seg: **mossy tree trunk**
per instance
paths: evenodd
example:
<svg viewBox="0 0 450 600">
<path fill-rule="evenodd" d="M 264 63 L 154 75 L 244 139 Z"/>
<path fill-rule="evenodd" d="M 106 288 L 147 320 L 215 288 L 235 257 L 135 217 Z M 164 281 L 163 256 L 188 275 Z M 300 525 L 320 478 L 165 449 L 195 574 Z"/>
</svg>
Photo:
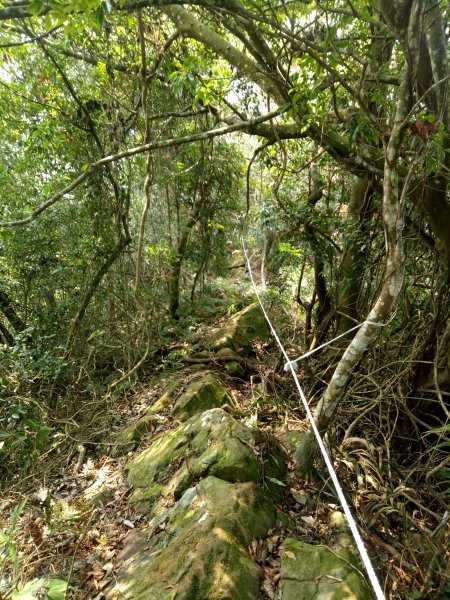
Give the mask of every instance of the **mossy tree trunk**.
<svg viewBox="0 0 450 600">
<path fill-rule="evenodd" d="M 171 262 L 171 271 L 169 279 L 169 314 L 174 319 L 179 319 L 179 314 L 181 279 L 182 265 L 186 257 L 189 241 L 192 231 L 199 220 L 204 208 L 210 200 L 207 167 L 207 147 L 203 144 L 199 170 L 195 188 L 193 194 L 194 198 L 191 213 L 186 223 L 182 226 L 175 254 Z M 202 260 L 207 260 L 207 256 L 204 255 Z"/>
<path fill-rule="evenodd" d="M 353 178 L 347 215 L 347 224 L 349 232 L 345 251 L 340 268 L 337 295 L 338 314 L 337 319 L 337 333 L 341 334 L 353 327 L 360 318 L 358 307 L 358 301 L 360 297 L 363 278 L 369 254 L 369 243 L 367 239 L 367 225 L 370 214 L 370 207 L 373 195 L 373 191 L 368 180 L 354 176 Z"/>
<path fill-rule="evenodd" d="M 14 307 L 14 302 L 4 290 L 0 290 L 0 309 L 16 333 L 24 330 L 26 326 L 25 322 L 21 318 L 17 313 Z"/>
</svg>

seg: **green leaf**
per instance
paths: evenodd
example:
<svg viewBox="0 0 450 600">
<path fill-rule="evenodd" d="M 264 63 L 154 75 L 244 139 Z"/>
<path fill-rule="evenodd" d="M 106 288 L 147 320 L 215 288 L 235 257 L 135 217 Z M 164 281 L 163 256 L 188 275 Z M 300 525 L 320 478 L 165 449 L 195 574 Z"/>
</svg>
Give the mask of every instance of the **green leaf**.
<svg viewBox="0 0 450 600">
<path fill-rule="evenodd" d="M 35 16 L 39 15 L 42 11 L 44 4 L 43 0 L 32 0 L 28 7 L 28 12 Z"/>
<path fill-rule="evenodd" d="M 11 510 L 10 517 L 10 525 L 13 530 L 17 522 L 17 520 L 24 509 L 26 504 L 28 500 L 28 497 L 27 497 L 19 503 L 16 507 Z"/>
<path fill-rule="evenodd" d="M 44 587 L 46 583 L 44 579 L 36 579 L 27 583 L 20 589 L 16 591 L 11 594 L 11 600 L 36 600 L 36 593 Z"/>
<path fill-rule="evenodd" d="M 282 487 L 286 487 L 286 484 L 279 480 L 275 478 L 271 477 L 265 477 L 265 479 L 277 485 Z"/>
<path fill-rule="evenodd" d="M 49 586 L 47 593 L 47 600 L 64 600 L 66 589 L 67 591 L 67 582 L 63 580 L 57 579 L 53 579 L 48 582 Z"/>
<path fill-rule="evenodd" d="M 53 21 L 50 14 L 46 14 L 44 18 L 44 24 L 46 32 L 48 32 L 52 29 L 53 25 Z"/>
<path fill-rule="evenodd" d="M 36 600 L 36 593 L 40 590 L 45 589 L 47 593 L 46 596 L 46 600 L 64 600 L 65 592 L 67 588 L 67 581 L 56 579 L 46 580 L 41 578 L 39 579 L 35 579 L 27 583 L 20 589 L 12 593 L 11 598 L 13 600 Z"/>
</svg>

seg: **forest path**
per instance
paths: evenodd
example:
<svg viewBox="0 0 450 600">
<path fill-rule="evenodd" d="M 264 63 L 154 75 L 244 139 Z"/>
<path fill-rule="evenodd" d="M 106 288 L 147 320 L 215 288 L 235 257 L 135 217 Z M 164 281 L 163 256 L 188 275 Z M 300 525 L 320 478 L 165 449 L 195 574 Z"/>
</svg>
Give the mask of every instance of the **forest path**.
<svg viewBox="0 0 450 600">
<path fill-rule="evenodd" d="M 361 600 L 372 597 L 362 576 L 334 496 L 319 482 L 299 480 L 291 461 L 292 451 L 304 424 L 283 419 L 288 400 L 269 391 L 268 379 L 274 375 L 276 357 L 268 351 L 271 342 L 267 324 L 258 304 L 251 304 L 215 329 L 202 329 L 194 344 L 172 349 L 163 358 L 164 366 L 158 382 L 143 391 L 132 403 L 117 428 L 103 431 L 101 448 L 109 450 L 96 459 L 91 448 L 81 445 L 77 463 L 50 481 L 44 481 L 19 522 L 25 549 L 36 548 L 24 570 L 29 583 L 9 596 L 18 600 L 32 598 L 39 588 L 47 599 L 210 600 L 324 600 L 333 597 Z"/>
<path fill-rule="evenodd" d="M 253 304 L 228 320 L 223 327 L 209 333 L 201 351 L 183 354 L 183 360 L 191 365 L 191 374 L 175 375 L 167 381 L 160 397 L 137 419 L 119 434 L 112 452 L 116 456 L 150 442 L 146 448 L 129 459 L 124 469 L 127 481 L 134 488 L 127 502 L 140 516 L 140 525 L 127 535 L 114 564 L 114 580 L 103 590 L 107 599 L 127 598 L 131 600 L 183 598 L 245 600 L 275 598 L 317 600 L 334 597 L 363 600 L 372 596 L 360 574 L 341 515 L 331 504 L 319 518 L 313 491 L 300 486 L 293 472 L 287 473 L 286 464 L 290 460 L 289 443 L 296 435 L 295 431 L 276 438 L 267 426 L 257 427 L 247 398 L 249 378 L 255 384 L 255 346 L 262 345 L 271 338 L 259 305 Z M 325 530 L 328 547 L 311 544 L 315 529 L 321 542 L 320 528 Z M 260 396 L 260 404 L 270 404 L 273 398 Z M 285 492 L 289 480 L 289 495 Z"/>
</svg>

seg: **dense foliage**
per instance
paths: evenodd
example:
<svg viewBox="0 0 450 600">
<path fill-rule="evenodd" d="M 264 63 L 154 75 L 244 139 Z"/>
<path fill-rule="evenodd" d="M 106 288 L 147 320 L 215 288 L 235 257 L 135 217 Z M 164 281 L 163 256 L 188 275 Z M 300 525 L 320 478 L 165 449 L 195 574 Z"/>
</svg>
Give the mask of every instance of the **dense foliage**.
<svg viewBox="0 0 450 600">
<path fill-rule="evenodd" d="M 448 479 L 450 368 L 450 203 L 448 197 L 450 154 L 450 117 L 447 31 L 448 4 L 428 0 L 297 2 L 202 0 L 187 3 L 159 0 L 42 2 L 42 0 L 1 2 L 0 139 L 0 343 L 1 410 L 0 465 L 9 471 L 28 464 L 62 435 L 53 420 L 62 408 L 70 414 L 73 396 L 86 400 L 133 381 L 142 365 L 177 337 L 186 325 L 208 316 L 206 294 L 215 277 L 225 277 L 231 253 L 238 245 L 244 214 L 246 237 L 270 299 L 303 322 L 294 341 L 307 350 L 367 320 L 357 333 L 322 353 L 304 374 L 316 404 L 315 416 L 320 429 L 328 432 L 340 404 L 342 420 L 333 435 L 349 440 L 354 429 L 374 428 L 376 443 L 402 452 L 387 468 L 392 482 L 402 482 L 402 468 L 415 466 L 415 480 L 422 486 L 436 486 L 434 511 L 441 512 Z M 295 452 L 299 465 L 308 470 L 314 453 L 311 434 Z"/>
</svg>

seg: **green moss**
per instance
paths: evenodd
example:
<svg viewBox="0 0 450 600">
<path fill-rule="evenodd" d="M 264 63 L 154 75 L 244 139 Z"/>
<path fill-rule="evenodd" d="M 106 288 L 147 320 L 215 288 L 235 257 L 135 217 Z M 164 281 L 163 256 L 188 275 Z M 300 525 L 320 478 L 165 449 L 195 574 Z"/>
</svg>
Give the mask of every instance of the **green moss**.
<svg viewBox="0 0 450 600">
<path fill-rule="evenodd" d="M 188 442 L 188 438 L 183 428 L 179 427 L 175 429 L 167 432 L 156 440 L 151 447 L 147 449 L 129 462 L 125 469 L 127 473 L 127 479 L 130 485 L 137 487 L 144 487 L 152 485 L 157 475 L 162 473 L 183 453 L 184 449 Z"/>
<path fill-rule="evenodd" d="M 296 530 L 296 523 L 291 518 L 278 508 L 276 510 L 276 515 L 277 521 L 279 521 L 284 528 L 294 531 Z"/>
<path fill-rule="evenodd" d="M 229 361 L 224 363 L 224 367 L 227 373 L 232 377 L 242 377 L 244 374 L 244 370 L 242 366 L 237 362 L 235 361 Z"/>
<path fill-rule="evenodd" d="M 220 407 L 224 405 L 233 406 L 233 402 L 227 392 L 223 387 L 219 379 L 208 371 L 200 376 L 195 377 L 189 384 L 187 389 L 177 400 L 170 414 L 183 422 L 195 414 L 215 407 Z"/>
<path fill-rule="evenodd" d="M 183 379 L 175 378 L 168 383 L 163 393 L 159 398 L 148 410 L 148 412 L 153 413 L 160 412 L 173 405 L 176 396 L 178 392 L 181 388 L 183 384 Z"/>
<path fill-rule="evenodd" d="M 259 443 L 263 451 L 264 460 L 265 486 L 278 493 L 281 488 L 266 477 L 271 477 L 277 481 L 283 478 L 285 468 L 277 442 L 267 435 L 246 427 L 219 407 L 194 416 L 186 422 L 171 430 L 161 434 L 150 447 L 131 460 L 126 467 L 128 482 L 136 488 L 141 488 L 144 492 L 144 505 L 146 500 L 145 491 L 156 483 L 164 485 L 164 495 L 179 498 L 194 481 L 210 475 L 232 482 L 241 481 L 260 482 L 260 464 L 251 448 Z M 142 506 L 140 494 L 136 492 L 130 500 L 137 506 Z"/>
<path fill-rule="evenodd" d="M 174 598 L 181 600 L 255 600 L 258 596 L 262 571 L 250 558 L 247 547 L 254 538 L 265 534 L 275 521 L 275 508 L 254 483 L 230 484 L 214 477 L 207 477 L 194 488 L 189 488 L 175 505 L 153 519 L 145 535 L 149 545 L 137 549 L 135 555 L 129 558 L 123 568 L 116 573 L 116 582 L 107 595 L 108 599 L 119 593 L 124 600 L 167 600 Z"/>
<path fill-rule="evenodd" d="M 155 484 L 148 488 L 143 489 L 141 488 L 134 490 L 130 498 L 130 503 L 140 512 L 148 512 L 153 506 L 156 501 L 160 496 L 164 490 L 164 486 L 159 484 Z"/>
<path fill-rule="evenodd" d="M 208 474 L 218 477 L 227 481 L 249 481 L 258 482 L 260 477 L 259 472 L 259 465 L 252 451 L 240 441 L 235 438 L 229 438 L 223 442 L 217 450 L 217 458 L 208 469 Z"/>
<path fill-rule="evenodd" d="M 283 600 L 372 600 L 372 595 L 364 580 L 357 570 L 355 557 L 347 550 L 333 552 L 325 547 L 310 545 L 295 539 L 287 538 L 283 544 L 281 555 L 281 575 L 283 595 Z"/>
<path fill-rule="evenodd" d="M 160 422 L 158 418 L 151 414 L 147 414 L 132 423 L 128 427 L 121 431 L 117 437 L 111 452 L 112 457 L 117 457 L 122 456 L 135 449 L 139 444 L 143 436 L 157 426 Z"/>
<path fill-rule="evenodd" d="M 206 366 L 205 364 L 191 364 L 187 366 L 188 369 L 193 372 L 197 372 L 204 371 L 204 370 Z"/>
<path fill-rule="evenodd" d="M 224 348 L 230 348 L 238 352 L 244 352 L 250 350 L 253 341 L 257 339 L 266 340 L 270 340 L 270 331 L 264 316 L 258 303 L 254 303 L 244 309 L 238 313 L 228 322 L 226 326 L 218 330 L 213 334 L 210 344 L 213 349 L 218 350 Z"/>
</svg>

